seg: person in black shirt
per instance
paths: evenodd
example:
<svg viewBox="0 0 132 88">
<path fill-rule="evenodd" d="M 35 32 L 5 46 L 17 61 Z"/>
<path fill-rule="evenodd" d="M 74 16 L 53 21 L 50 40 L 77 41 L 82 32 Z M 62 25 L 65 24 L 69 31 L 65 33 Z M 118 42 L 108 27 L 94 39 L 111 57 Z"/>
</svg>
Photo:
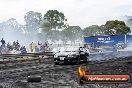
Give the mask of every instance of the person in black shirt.
<svg viewBox="0 0 132 88">
<path fill-rule="evenodd" d="M 15 46 L 16 50 L 19 50 L 20 46 L 20 45 L 18 41 L 18 39 Z"/>
<path fill-rule="evenodd" d="M 13 48 L 15 48 L 16 42 L 14 40 L 12 47 L 13 45 Z"/>
<path fill-rule="evenodd" d="M 2 37 L 1 43 L 3 44 L 0 46 L 5 47 L 5 41 Z"/>
<path fill-rule="evenodd" d="M 25 46 L 22 46 L 20 49 L 22 54 L 27 53 Z"/>
</svg>

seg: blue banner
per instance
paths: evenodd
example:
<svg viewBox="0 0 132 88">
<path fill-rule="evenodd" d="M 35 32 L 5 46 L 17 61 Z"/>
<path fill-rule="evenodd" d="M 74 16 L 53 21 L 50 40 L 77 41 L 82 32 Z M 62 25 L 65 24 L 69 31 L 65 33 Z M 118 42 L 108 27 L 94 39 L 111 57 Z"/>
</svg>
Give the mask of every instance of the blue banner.
<svg viewBox="0 0 132 88">
<path fill-rule="evenodd" d="M 132 35 L 127 35 L 126 39 L 127 37 L 127 43 L 132 43 Z"/>
<path fill-rule="evenodd" d="M 125 35 L 108 35 L 106 36 L 94 36 L 84 37 L 84 43 L 93 43 L 97 45 L 107 44 L 107 45 L 111 44 L 109 45 L 114 44 L 115 44 L 119 42 L 125 42 Z"/>
</svg>

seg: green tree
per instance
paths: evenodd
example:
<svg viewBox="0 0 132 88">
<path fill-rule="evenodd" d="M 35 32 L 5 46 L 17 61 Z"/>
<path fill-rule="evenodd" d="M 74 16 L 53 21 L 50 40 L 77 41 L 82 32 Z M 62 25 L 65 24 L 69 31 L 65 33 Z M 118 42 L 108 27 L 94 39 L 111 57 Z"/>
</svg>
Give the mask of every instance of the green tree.
<svg viewBox="0 0 132 88">
<path fill-rule="evenodd" d="M 65 22 L 66 20 L 67 22 L 67 20 L 62 12 L 60 12 L 56 10 L 48 10 L 46 14 L 44 16 L 44 20 L 46 20 L 45 26 L 46 25 L 48 27 L 50 27 L 50 29 L 56 29 L 65 28 L 66 27 Z"/>
<path fill-rule="evenodd" d="M 58 41 L 60 38 L 60 31 L 56 30 L 50 30 L 47 34 L 46 36 L 48 40 L 49 39 L 53 42 Z"/>
<path fill-rule="evenodd" d="M 75 43 L 75 40 L 82 38 L 82 29 L 78 26 L 69 26 L 69 27 L 61 31 L 63 32 L 61 32 L 62 38 L 61 36 L 62 41 L 66 43 L 68 40 Z"/>
<path fill-rule="evenodd" d="M 107 21 L 105 25 L 106 29 L 105 30 L 105 34 L 108 35 L 122 34 L 127 34 L 131 32 L 130 28 L 124 23 L 126 22 L 115 20 L 110 20 L 112 21 Z"/>
<path fill-rule="evenodd" d="M 49 22 L 47 20 L 43 20 L 40 24 L 40 28 L 42 29 L 42 33 L 45 34 L 46 34 L 51 30 Z"/>
<path fill-rule="evenodd" d="M 84 36 L 93 36 L 100 35 L 104 35 L 104 26 L 103 25 L 99 26 L 97 25 L 94 25 L 84 28 L 83 33 Z"/>
<path fill-rule="evenodd" d="M 68 35 L 69 36 L 68 30 L 65 29 L 61 31 L 60 35 L 61 37 L 60 38 L 63 42 L 63 44 L 67 44 L 66 43 L 69 39 Z"/>
<path fill-rule="evenodd" d="M 29 13 L 28 11 L 24 17 L 26 24 L 26 30 L 30 31 L 30 32 L 34 31 L 38 31 L 36 30 L 39 29 L 40 25 L 41 20 L 42 22 L 42 14 L 37 12 L 31 11 L 29 11 Z"/>
<path fill-rule="evenodd" d="M 10 18 L 10 19 L 6 21 L 6 25 L 5 28 L 10 30 L 7 31 L 10 31 L 11 33 L 11 31 L 15 33 L 15 32 L 22 33 L 24 26 L 18 23 L 16 19 L 12 18 Z"/>
</svg>

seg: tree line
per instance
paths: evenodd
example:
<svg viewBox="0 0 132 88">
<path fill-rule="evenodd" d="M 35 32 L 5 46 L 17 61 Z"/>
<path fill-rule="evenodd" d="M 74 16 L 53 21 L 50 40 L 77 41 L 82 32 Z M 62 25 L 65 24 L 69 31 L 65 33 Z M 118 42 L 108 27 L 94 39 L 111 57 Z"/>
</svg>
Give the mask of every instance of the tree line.
<svg viewBox="0 0 132 88">
<path fill-rule="evenodd" d="M 83 38 L 84 36 L 88 36 L 105 35 L 110 35 L 123 34 L 127 34 L 131 33 L 131 31 L 129 27 L 128 27 L 124 21 L 115 20 L 111 20 L 107 21 L 104 25 L 98 26 L 100 25 L 92 25 L 87 27 L 83 29 L 79 26 L 73 26 L 67 23 L 67 21 L 68 21 L 63 13 L 57 10 L 49 10 L 43 15 L 38 12 L 30 11 L 25 14 L 24 19 L 26 24 L 24 25 L 19 24 L 16 20 L 17 19 L 12 18 L 10 19 L 6 22 L 0 23 L 0 28 L 4 30 L 7 30 L 7 26 L 13 33 L 17 32 L 18 35 L 23 35 L 22 32 L 23 32 L 25 37 L 25 35 L 29 37 L 37 36 L 38 38 L 39 39 L 43 41 L 50 40 L 54 42 L 55 41 L 62 40 L 65 44 L 68 41 L 74 41 Z"/>
</svg>

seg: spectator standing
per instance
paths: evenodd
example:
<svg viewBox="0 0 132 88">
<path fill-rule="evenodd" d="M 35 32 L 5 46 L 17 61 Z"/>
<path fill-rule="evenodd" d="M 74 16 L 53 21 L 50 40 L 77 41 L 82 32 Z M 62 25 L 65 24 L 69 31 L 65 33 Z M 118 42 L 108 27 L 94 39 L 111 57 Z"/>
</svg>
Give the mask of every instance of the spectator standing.
<svg viewBox="0 0 132 88">
<path fill-rule="evenodd" d="M 1 43 L 3 44 L 0 46 L 5 47 L 5 41 L 2 37 Z"/>
</svg>

